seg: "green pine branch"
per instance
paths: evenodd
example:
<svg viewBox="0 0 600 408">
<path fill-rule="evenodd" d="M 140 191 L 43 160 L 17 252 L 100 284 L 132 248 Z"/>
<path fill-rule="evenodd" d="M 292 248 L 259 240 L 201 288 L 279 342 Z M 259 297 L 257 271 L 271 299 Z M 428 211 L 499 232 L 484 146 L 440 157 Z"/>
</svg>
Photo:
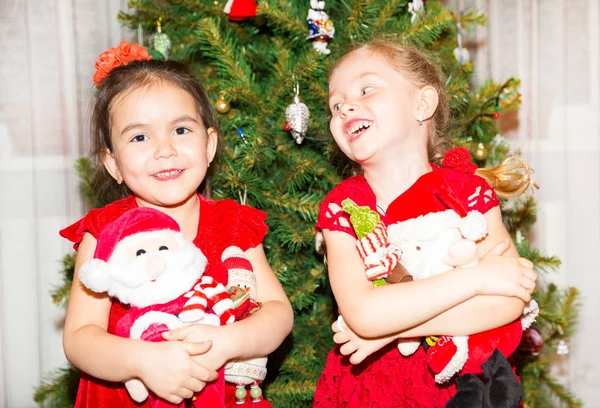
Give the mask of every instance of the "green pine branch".
<svg viewBox="0 0 600 408">
<path fill-rule="evenodd" d="M 52 408 L 73 408 L 75 401 L 80 373 L 71 367 L 56 370 L 49 375 L 43 380 L 41 385 L 34 391 L 34 401 L 39 405 L 43 404 Z"/>
</svg>

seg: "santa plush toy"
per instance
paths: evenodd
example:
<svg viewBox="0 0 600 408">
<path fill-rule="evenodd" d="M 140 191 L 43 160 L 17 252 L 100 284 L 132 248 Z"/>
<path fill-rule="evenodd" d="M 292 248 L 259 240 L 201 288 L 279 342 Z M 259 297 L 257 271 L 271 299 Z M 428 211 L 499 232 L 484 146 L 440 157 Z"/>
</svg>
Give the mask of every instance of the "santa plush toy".
<svg viewBox="0 0 600 408">
<path fill-rule="evenodd" d="M 430 172 L 422 177 L 408 190 L 391 203 L 387 212 L 388 225 L 387 234 L 389 246 L 401 252 L 400 262 L 415 280 L 422 279 L 442 273 L 459 266 L 471 266 L 477 264 L 476 242 L 487 236 L 487 224 L 486 217 L 478 211 L 466 211 L 462 204 L 455 196 L 439 172 Z M 455 375 L 482 375 L 482 365 L 492 357 L 496 365 L 510 366 L 502 361 L 516 350 L 521 339 L 522 331 L 531 325 L 540 310 L 533 299 L 526 307 L 521 319 L 499 328 L 468 336 L 442 336 L 438 338 L 428 338 L 428 363 L 435 375 L 436 382 L 445 383 Z M 402 355 L 411 355 L 419 346 L 420 340 L 402 340 L 398 346 Z M 511 384 L 515 401 L 520 399 L 520 387 L 516 378 L 510 378 L 506 384 Z M 501 354 L 493 354 L 497 349 Z"/>
<path fill-rule="evenodd" d="M 194 323 L 217 325 L 230 324 L 235 320 L 232 301 L 225 287 L 208 276 L 202 276 L 208 260 L 196 246 L 184 238 L 176 221 L 164 213 L 154 209 L 140 207 L 128 211 L 104 228 L 98 237 L 94 258 L 83 264 L 79 271 L 80 280 L 85 287 L 97 293 L 107 292 L 110 296 L 132 306 L 117 324 L 115 335 L 150 341 L 162 341 L 161 332 Z M 131 398 L 137 402 L 145 401 L 150 395 L 141 380 L 133 379 L 125 383 Z M 156 401 L 155 406 L 173 406 L 152 396 Z M 203 399 L 210 398 L 209 386 L 202 393 Z"/>
</svg>

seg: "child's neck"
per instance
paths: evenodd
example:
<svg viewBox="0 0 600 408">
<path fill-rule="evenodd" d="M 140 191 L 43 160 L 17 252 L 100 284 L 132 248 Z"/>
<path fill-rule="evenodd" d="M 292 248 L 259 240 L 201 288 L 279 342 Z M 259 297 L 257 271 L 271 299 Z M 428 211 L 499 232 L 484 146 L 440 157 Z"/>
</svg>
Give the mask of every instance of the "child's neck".
<svg viewBox="0 0 600 408">
<path fill-rule="evenodd" d="M 187 240 L 192 241 L 196 236 L 198 228 L 200 213 L 200 200 L 197 194 L 194 194 L 179 205 L 168 207 L 160 206 L 147 203 L 141 203 L 138 199 L 138 206 L 151 207 L 163 212 L 171 217 L 179 224 L 182 234 Z"/>
<path fill-rule="evenodd" d="M 385 210 L 394 199 L 411 187 L 418 178 L 432 170 L 431 166 L 426 155 L 416 154 L 405 154 L 400 157 L 376 165 L 363 167 L 364 172 L 364 176 L 375 194 L 378 205 Z"/>
</svg>

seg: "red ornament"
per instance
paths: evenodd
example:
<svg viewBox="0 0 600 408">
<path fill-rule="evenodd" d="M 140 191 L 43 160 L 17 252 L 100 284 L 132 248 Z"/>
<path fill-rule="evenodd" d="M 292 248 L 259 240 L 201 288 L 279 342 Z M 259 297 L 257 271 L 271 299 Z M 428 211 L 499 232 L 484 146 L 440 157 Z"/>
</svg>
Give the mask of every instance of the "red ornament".
<svg viewBox="0 0 600 408">
<path fill-rule="evenodd" d="M 291 129 L 291 125 L 288 123 L 287 122 L 284 126 L 284 130 L 286 131 L 290 131 Z"/>
<path fill-rule="evenodd" d="M 530 327 L 523 332 L 522 339 L 520 344 L 518 348 L 519 353 L 526 356 L 531 356 L 535 357 L 539 355 L 542 349 L 544 342 L 543 336 L 541 334 L 535 327 Z"/>
<path fill-rule="evenodd" d="M 494 112 L 496 113 L 492 113 L 494 114 L 492 115 L 494 119 L 498 119 L 500 116 L 501 115 L 497 112 Z"/>
<path fill-rule="evenodd" d="M 252 17 L 256 16 L 257 3 L 253 0 L 229 0 L 226 5 L 224 11 L 228 14 L 231 21 L 242 21 Z"/>
</svg>

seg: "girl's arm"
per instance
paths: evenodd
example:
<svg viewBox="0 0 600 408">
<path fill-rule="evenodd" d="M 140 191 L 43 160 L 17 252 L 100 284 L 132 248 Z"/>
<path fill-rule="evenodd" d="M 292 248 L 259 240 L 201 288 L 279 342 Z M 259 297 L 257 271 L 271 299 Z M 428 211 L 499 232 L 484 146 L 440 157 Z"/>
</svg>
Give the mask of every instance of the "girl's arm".
<svg viewBox="0 0 600 408">
<path fill-rule="evenodd" d="M 252 264 L 257 280 L 257 300 L 263 304 L 260 309 L 248 317 L 229 325 L 217 327 L 202 325 L 192 325 L 164 333 L 163 337 L 170 340 L 201 341 L 211 339 L 213 345 L 210 351 L 204 355 L 195 357 L 195 360 L 209 367 L 216 369 L 221 368 L 228 360 L 242 359 L 265 356 L 275 351 L 291 331 L 293 323 L 293 312 L 288 299 L 281 285 L 268 263 L 262 245 L 245 251 L 245 255 Z"/>
<path fill-rule="evenodd" d="M 262 244 L 246 251 L 245 254 L 252 264 L 257 280 L 257 301 L 262 303 L 261 308 L 250 316 L 232 325 L 231 334 L 235 341 L 233 358 L 247 358 L 265 356 L 275 351 L 292 330 L 294 316 L 291 305 L 280 283 L 271 268 L 266 258 Z"/>
<path fill-rule="evenodd" d="M 471 333 L 497 327 L 516 318 L 522 310 L 522 301 L 528 301 L 536 278 L 531 262 L 525 259 L 499 255 L 507 249 L 502 247 L 503 238 L 494 219 L 499 211 L 487 215 L 492 221 L 489 228 L 488 245 L 500 244 L 482 258 L 476 266 L 469 268 L 457 268 L 446 273 L 422 280 L 374 288 L 365 278 L 364 266 L 355 248 L 355 239 L 349 235 L 341 232 L 325 230 L 324 235 L 327 246 L 327 255 L 330 281 L 341 313 L 347 323 L 360 337 L 372 338 L 397 334 L 403 337 L 437 334 L 456 334 L 460 331 Z M 481 297 L 457 313 L 446 315 L 448 311 L 477 295 L 501 295 Z M 521 310 L 517 313 L 510 297 L 519 297 Z M 490 317 L 488 307 L 499 308 Z M 485 311 L 478 309 L 486 304 Z M 419 327 L 427 322 L 428 326 Z"/>
<path fill-rule="evenodd" d="M 173 342 L 154 343 L 123 338 L 107 333 L 108 322 L 111 302 L 107 294 L 98 294 L 88 291 L 79 281 L 79 270 L 81 265 L 92 258 L 96 247 L 96 239 L 90 234 L 86 233 L 79 247 L 76 259 L 75 269 L 63 335 L 63 345 L 67 359 L 76 367 L 97 378 L 109 381 L 124 381 L 134 378 L 139 378 L 156 394 L 172 402 L 177 403 L 203 388 L 206 381 L 211 381 L 217 378 L 217 373 L 194 362 L 190 356 L 205 353 L 211 344 L 201 344 Z"/>
<path fill-rule="evenodd" d="M 477 296 L 470 299 L 416 327 L 399 334 L 399 337 L 413 337 L 440 334 L 453 335 L 468 335 L 499 327 L 518 319 L 522 314 L 525 302 L 529 301 L 529 297 L 485 296 Z M 514 243 L 510 240 L 510 236 L 503 223 L 499 207 L 494 207 L 485 214 L 488 221 L 488 236 L 478 244 L 478 255 L 483 256 L 493 250 L 495 245 L 508 239 L 510 244 L 507 250 L 501 256 L 518 259 L 519 255 Z M 530 278 L 530 284 L 527 288 L 528 293 L 532 293 L 534 288 L 537 275 L 532 269 L 533 265 L 529 263 L 524 271 Z"/>
</svg>

